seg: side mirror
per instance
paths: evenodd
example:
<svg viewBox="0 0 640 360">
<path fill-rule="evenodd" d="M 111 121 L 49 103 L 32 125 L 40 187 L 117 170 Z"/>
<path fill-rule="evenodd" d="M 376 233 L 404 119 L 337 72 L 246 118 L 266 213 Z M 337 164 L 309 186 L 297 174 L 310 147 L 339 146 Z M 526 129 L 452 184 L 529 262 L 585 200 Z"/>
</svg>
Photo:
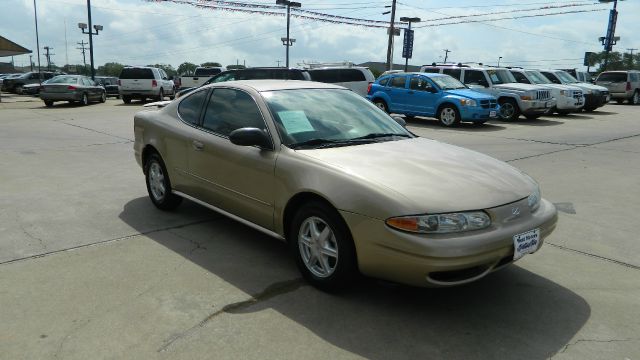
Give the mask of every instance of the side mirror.
<svg viewBox="0 0 640 360">
<path fill-rule="evenodd" d="M 243 146 L 257 146 L 268 149 L 272 149 L 271 141 L 268 135 L 261 129 L 255 128 L 245 127 L 247 128 L 240 128 L 235 130 L 230 133 L 229 138 L 232 143 L 236 145 Z"/>
<path fill-rule="evenodd" d="M 426 88 L 427 91 L 431 93 L 437 93 L 438 91 L 438 89 L 434 87 L 430 87 Z"/>
<path fill-rule="evenodd" d="M 393 121 L 394 120 L 403 127 L 406 127 L 406 122 L 404 118 L 399 116 L 392 116 Z"/>
</svg>

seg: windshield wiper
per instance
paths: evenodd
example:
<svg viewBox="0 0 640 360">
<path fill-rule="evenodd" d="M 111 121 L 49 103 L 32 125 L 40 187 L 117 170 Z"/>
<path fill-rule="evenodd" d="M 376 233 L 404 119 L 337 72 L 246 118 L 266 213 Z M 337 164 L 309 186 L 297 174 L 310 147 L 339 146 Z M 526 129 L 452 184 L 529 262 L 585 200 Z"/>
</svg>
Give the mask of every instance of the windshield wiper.
<svg viewBox="0 0 640 360">
<path fill-rule="evenodd" d="M 295 149 L 297 148 L 309 146 L 310 147 L 316 146 L 317 147 L 345 146 L 351 145 L 350 140 L 334 140 L 318 138 L 312 139 L 288 145 L 290 147 Z"/>
<path fill-rule="evenodd" d="M 350 140 L 366 140 L 380 138 L 397 136 L 398 137 L 402 137 L 409 138 L 412 136 L 407 134 L 389 133 L 373 133 L 366 135 L 359 137 L 357 137 Z"/>
</svg>

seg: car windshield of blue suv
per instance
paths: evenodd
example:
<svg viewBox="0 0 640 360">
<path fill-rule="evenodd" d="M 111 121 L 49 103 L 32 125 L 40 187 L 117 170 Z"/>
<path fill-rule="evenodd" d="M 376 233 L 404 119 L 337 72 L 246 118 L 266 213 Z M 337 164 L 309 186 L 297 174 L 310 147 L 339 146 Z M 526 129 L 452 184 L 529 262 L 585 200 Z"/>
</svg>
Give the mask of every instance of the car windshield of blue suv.
<svg viewBox="0 0 640 360">
<path fill-rule="evenodd" d="M 435 76 L 430 79 L 439 86 L 441 89 L 445 90 L 464 89 L 468 87 L 462 83 L 458 80 L 452 77 L 447 75 L 448 76 Z"/>
</svg>

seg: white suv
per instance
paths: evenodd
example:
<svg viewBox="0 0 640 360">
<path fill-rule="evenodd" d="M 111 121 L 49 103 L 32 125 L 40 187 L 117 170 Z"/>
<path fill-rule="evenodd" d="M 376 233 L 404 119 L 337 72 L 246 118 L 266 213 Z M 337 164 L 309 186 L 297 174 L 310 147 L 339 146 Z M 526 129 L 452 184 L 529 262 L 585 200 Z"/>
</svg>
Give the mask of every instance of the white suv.
<svg viewBox="0 0 640 360">
<path fill-rule="evenodd" d="M 371 71 L 366 67 L 346 65 L 337 66 L 318 64 L 313 64 L 306 69 L 310 76 L 312 81 L 330 83 L 348 88 L 361 96 L 366 97 L 368 92 L 369 85 L 375 81 L 375 77 Z"/>
<path fill-rule="evenodd" d="M 511 73 L 519 83 L 532 84 L 541 85 L 550 89 L 553 97 L 557 100 L 557 106 L 550 111 L 552 112 L 556 112 L 561 115 L 566 115 L 572 112 L 581 112 L 585 102 L 585 100 L 582 89 L 576 86 L 573 86 L 553 83 L 537 70 L 527 70 L 520 68 L 510 68 Z"/>
<path fill-rule="evenodd" d="M 170 80 L 165 71 L 159 68 L 151 67 L 125 67 L 121 72 L 118 82 L 119 92 L 124 103 L 130 103 L 133 98 L 143 100 L 150 98 L 160 101 L 167 95 L 172 100 L 175 96 L 175 91 L 174 82 Z"/>
</svg>

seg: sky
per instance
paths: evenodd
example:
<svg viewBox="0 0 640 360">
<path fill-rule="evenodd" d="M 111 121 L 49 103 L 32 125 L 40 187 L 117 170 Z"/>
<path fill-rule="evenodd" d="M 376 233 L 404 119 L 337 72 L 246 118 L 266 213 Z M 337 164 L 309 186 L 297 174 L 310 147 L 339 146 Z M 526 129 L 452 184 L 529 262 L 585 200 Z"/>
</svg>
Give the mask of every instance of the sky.
<svg viewBox="0 0 640 360">
<path fill-rule="evenodd" d="M 420 17 L 422 22 L 413 24 L 415 32 L 413 57 L 408 63 L 418 65 L 444 61 L 445 49 L 449 50 L 448 61 L 496 64 L 500 57 L 500 65 L 523 66 L 533 68 L 581 68 L 584 51 L 603 51 L 597 37 L 605 35 L 611 4 L 600 4 L 595 0 L 484 0 L 398 0 L 396 17 Z M 216 4 L 205 0 L 148 1 L 142 0 L 91 0 L 92 22 L 105 28 L 94 38 L 94 55 L 96 67 L 107 62 L 116 62 L 128 65 L 170 64 L 177 68 L 183 62 L 200 63 L 212 61 L 227 65 L 239 63 L 249 66 L 275 66 L 284 64 L 285 50 L 280 38 L 286 36 L 286 18 L 283 10 L 266 10 L 280 15 L 269 15 L 198 8 L 197 3 Z M 291 37 L 297 39 L 290 51 L 290 66 L 308 62 L 350 62 L 386 61 L 388 37 L 384 28 L 330 23 L 291 17 Z M 57 65 L 82 63 L 82 53 L 77 42 L 88 41 L 76 24 L 87 21 L 87 0 L 36 0 L 42 65 L 46 64 L 43 46 L 53 47 L 51 59 Z M 36 38 L 33 0 L 0 0 L 0 35 L 31 50 L 36 63 Z M 302 9 L 331 15 L 388 22 L 390 15 L 381 13 L 390 10 L 391 0 L 362 0 L 338 1 L 302 0 Z M 630 48 L 640 48 L 640 0 L 618 1 L 619 14 L 616 35 L 622 37 L 613 50 L 625 52 Z M 395 37 L 394 62 L 404 64 L 402 54 L 402 36 Z M 28 66 L 29 55 L 14 56 L 16 66 Z M 245 0 L 253 4 L 275 5 L 275 0 Z M 525 16 L 573 11 L 585 12 L 521 18 Z M 468 23 L 443 25 L 460 21 Z M 0 58 L 5 63 L 11 58 Z"/>
</svg>

